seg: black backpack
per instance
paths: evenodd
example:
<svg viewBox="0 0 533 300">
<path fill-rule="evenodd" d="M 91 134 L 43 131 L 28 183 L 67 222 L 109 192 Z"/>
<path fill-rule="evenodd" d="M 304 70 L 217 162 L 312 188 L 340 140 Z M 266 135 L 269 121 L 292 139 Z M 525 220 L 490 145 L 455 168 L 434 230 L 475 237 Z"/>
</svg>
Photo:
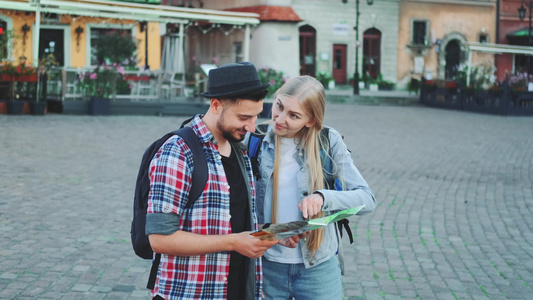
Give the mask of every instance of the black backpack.
<svg viewBox="0 0 533 300">
<path fill-rule="evenodd" d="M 134 251 L 140 257 L 146 259 L 153 259 L 153 252 L 149 242 L 148 237 L 145 233 L 146 218 L 148 202 L 148 196 L 150 188 L 149 167 L 152 159 L 164 143 L 173 135 L 179 135 L 187 143 L 193 154 L 194 167 L 193 168 L 191 189 L 189 194 L 189 198 L 185 207 L 188 208 L 199 198 L 203 191 L 207 182 L 208 174 L 208 170 L 205 155 L 202 149 L 202 145 L 198 137 L 192 128 L 183 126 L 192 119 L 185 120 L 179 129 L 166 134 L 162 137 L 151 144 L 143 154 L 137 178 L 134 199 L 133 220 L 131 226 L 131 239 Z M 153 289 L 160 260 L 160 254 L 157 254 L 153 262 L 149 280 L 147 288 Z"/>
<path fill-rule="evenodd" d="M 319 137 L 328 150 L 329 155 L 325 155 L 322 150 L 320 154 L 324 170 L 325 185 L 327 189 L 334 190 L 343 190 L 342 183 L 336 178 L 326 175 L 331 173 L 332 169 L 331 158 L 332 156 L 329 141 L 329 127 L 322 127 Z M 258 131 L 251 134 L 247 145 L 247 152 L 251 162 L 253 174 L 256 179 L 257 180 L 261 178 L 258 161 L 259 149 L 265 136 L 264 132 L 268 129 L 268 125 L 264 124 L 257 125 Z M 343 234 L 342 228 L 344 227 L 348 235 L 351 244 L 353 244 L 353 237 L 352 232 L 349 226 L 349 219 L 344 219 L 336 222 L 341 238 Z"/>
</svg>

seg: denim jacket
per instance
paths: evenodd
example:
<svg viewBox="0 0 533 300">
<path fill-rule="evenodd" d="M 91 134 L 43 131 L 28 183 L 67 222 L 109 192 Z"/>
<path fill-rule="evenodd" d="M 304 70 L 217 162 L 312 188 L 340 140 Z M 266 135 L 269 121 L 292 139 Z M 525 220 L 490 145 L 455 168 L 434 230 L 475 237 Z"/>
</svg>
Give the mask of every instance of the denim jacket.
<svg viewBox="0 0 533 300">
<path fill-rule="evenodd" d="M 349 152 L 340 134 L 331 127 L 329 133 L 329 141 L 331 150 L 333 169 L 332 167 L 333 177 L 339 177 L 344 183 L 344 191 L 339 191 L 323 189 L 313 192 L 320 192 L 324 197 L 324 203 L 321 209 L 328 214 L 362 205 L 366 205 L 357 215 L 368 214 L 375 209 L 376 203 L 373 193 L 354 164 Z M 259 171 L 261 178 L 256 180 L 256 197 L 258 213 L 258 224 L 265 223 L 264 215 L 265 208 L 270 209 L 272 202 L 271 193 L 265 193 L 268 189 L 273 190 L 273 174 L 275 146 L 275 135 L 269 127 L 260 147 L 258 154 Z M 300 241 L 305 267 L 310 268 L 330 259 L 339 251 L 341 253 L 338 233 L 334 224 L 330 224 L 325 229 L 324 240 L 313 258 L 311 252 L 307 247 L 304 240 Z M 308 171 L 305 167 L 306 155 L 305 150 L 298 146 L 294 157 L 300 166 L 300 171 L 297 175 L 297 183 L 300 200 L 309 195 L 309 188 L 310 180 Z M 248 144 L 249 133 L 243 143 Z M 302 213 L 299 212 L 301 221 L 303 219 Z M 270 195 L 267 200 L 265 195 Z"/>
</svg>

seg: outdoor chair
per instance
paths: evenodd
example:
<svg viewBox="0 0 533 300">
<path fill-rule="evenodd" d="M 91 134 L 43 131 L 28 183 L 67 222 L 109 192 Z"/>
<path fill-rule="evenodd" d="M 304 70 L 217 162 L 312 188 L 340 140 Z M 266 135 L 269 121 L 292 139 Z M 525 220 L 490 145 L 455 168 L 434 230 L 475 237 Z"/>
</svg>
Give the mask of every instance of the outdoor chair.
<svg viewBox="0 0 533 300">
<path fill-rule="evenodd" d="M 137 85 L 135 89 L 135 95 L 134 99 L 137 101 L 155 101 L 158 97 L 158 91 L 157 82 L 158 82 L 157 78 L 158 74 L 157 72 L 143 71 L 139 71 Z"/>
<path fill-rule="evenodd" d="M 185 89 L 186 83 L 184 79 L 184 75 L 181 73 L 169 72 L 167 73 L 163 73 L 160 80 L 160 94 L 162 99 L 170 100 L 174 100 L 178 97 L 183 97 L 185 93 Z"/>
<path fill-rule="evenodd" d="M 81 70 L 77 68 L 73 68 L 65 67 L 62 71 L 62 100 L 81 100 L 83 97 L 83 93 L 81 88 L 79 84 L 79 75 Z"/>
</svg>

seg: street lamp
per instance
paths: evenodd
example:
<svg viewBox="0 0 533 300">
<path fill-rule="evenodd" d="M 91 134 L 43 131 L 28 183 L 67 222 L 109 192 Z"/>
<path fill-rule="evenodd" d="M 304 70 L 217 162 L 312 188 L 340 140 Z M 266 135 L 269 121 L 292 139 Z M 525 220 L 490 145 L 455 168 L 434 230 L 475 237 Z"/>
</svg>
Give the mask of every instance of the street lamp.
<svg viewBox="0 0 533 300">
<path fill-rule="evenodd" d="M 359 37 L 359 18 L 360 14 L 359 7 L 359 0 L 356 0 L 356 23 L 354 28 L 355 30 L 355 68 L 353 88 L 353 94 L 355 95 L 359 95 L 359 43 L 358 45 Z M 366 0 L 368 5 L 372 5 L 374 1 L 372 0 Z M 347 0 L 343 0 L 343 4 L 347 2 Z"/>
<path fill-rule="evenodd" d="M 532 46 L 532 16 L 533 4 L 533 0 L 529 0 L 529 20 L 528 35 L 527 46 Z M 523 0 L 520 8 L 518 9 L 519 15 L 520 20 L 522 21 L 525 19 L 526 9 L 525 5 Z M 531 55 L 528 55 L 527 60 L 527 76 L 528 82 L 529 82 L 531 63 Z"/>
</svg>

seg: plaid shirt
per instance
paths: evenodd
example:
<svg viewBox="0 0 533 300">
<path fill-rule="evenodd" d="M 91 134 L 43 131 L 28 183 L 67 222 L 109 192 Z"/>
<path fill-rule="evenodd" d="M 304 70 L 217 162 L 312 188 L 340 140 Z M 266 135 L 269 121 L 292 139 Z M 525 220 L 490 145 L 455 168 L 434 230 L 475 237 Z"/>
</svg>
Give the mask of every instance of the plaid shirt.
<svg viewBox="0 0 533 300">
<path fill-rule="evenodd" d="M 200 117 L 196 115 L 191 126 L 202 142 L 209 170 L 208 182 L 202 194 L 190 209 L 185 209 L 190 189 L 192 170 L 192 152 L 183 139 L 177 136 L 173 136 L 163 145 L 154 158 L 151 163 L 149 175 L 151 180 L 147 214 L 158 213 L 170 213 L 179 215 L 179 230 L 205 235 L 231 234 L 230 215 L 230 203 L 229 186 L 227 181 L 216 141 Z M 226 299 L 230 257 L 230 252 L 220 252 L 205 255 L 191 256 L 175 256 L 162 254 L 155 287 L 152 291 L 152 297 L 159 295 L 166 299 Z M 253 222 L 253 230 L 257 230 L 257 223 L 255 201 L 255 192 L 250 161 L 243 151 L 251 192 L 250 215 Z M 256 300 L 261 298 L 262 279 L 260 258 L 255 260 L 255 284 Z"/>
</svg>

